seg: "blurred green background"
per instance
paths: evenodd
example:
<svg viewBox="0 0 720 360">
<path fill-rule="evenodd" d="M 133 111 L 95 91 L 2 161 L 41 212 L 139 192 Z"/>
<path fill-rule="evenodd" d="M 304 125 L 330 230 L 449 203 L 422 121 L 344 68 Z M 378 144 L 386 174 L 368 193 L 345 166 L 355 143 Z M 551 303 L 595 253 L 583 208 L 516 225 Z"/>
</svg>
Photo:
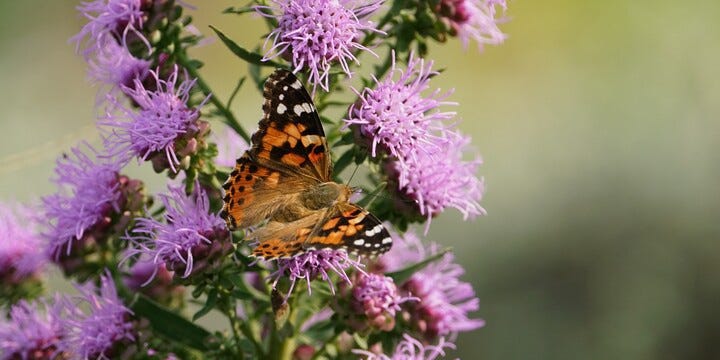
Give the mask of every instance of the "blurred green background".
<svg viewBox="0 0 720 360">
<path fill-rule="evenodd" d="M 485 329 L 459 337 L 457 356 L 470 359 L 720 359 L 720 221 L 720 121 L 720 1 L 712 0 L 687 2 L 663 0 L 641 1 L 515 0 L 510 2 L 509 22 L 502 27 L 510 37 L 504 45 L 478 52 L 474 46 L 464 51 L 457 41 L 434 47 L 430 55 L 445 72 L 433 81 L 438 87 L 457 89 L 451 100 L 459 101 L 460 127 L 469 134 L 486 161 L 481 170 L 489 186 L 483 203 L 490 215 L 470 223 L 451 211 L 434 220 L 429 237 L 454 248 L 482 302 L 478 316 L 488 320 Z M 0 1 L 0 185 L 0 200 L 32 200 L 53 190 L 49 182 L 55 157 L 84 137 L 98 143 L 94 128 L 96 90 L 86 82 L 85 64 L 67 41 L 83 24 L 74 10 L 77 1 Z M 214 24 L 245 46 L 256 44 L 263 29 L 258 19 L 218 14 L 227 6 L 245 4 L 237 1 L 193 1 L 200 9 L 192 13 L 201 32 L 208 34 L 207 24 Z M 217 42 L 195 50 L 193 54 L 207 63 L 202 72 L 215 91 L 225 98 L 246 68 Z M 232 108 L 247 127 L 253 130 L 260 115 L 260 94 L 247 85 Z M 148 180 L 153 190 L 164 186 L 145 169 L 131 168 L 130 172 Z"/>
</svg>

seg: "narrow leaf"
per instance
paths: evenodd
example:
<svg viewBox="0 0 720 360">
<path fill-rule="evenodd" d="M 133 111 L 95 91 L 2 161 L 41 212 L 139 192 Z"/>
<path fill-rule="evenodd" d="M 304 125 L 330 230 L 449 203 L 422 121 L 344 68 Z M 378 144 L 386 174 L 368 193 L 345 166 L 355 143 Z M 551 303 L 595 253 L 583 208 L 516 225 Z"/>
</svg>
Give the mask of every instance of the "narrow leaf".
<svg viewBox="0 0 720 360">
<path fill-rule="evenodd" d="M 162 335 L 177 342 L 201 351 L 208 351 L 207 340 L 211 337 L 211 333 L 196 324 L 191 322 L 178 314 L 170 311 L 143 295 L 139 295 L 134 303 L 131 307 L 134 313 L 138 316 L 148 319 L 153 329 Z"/>
<path fill-rule="evenodd" d="M 215 27 L 211 26 L 210 27 L 227 47 L 237 56 L 242 59 L 249 63 L 261 66 L 279 67 L 283 67 L 282 65 L 271 60 L 265 61 L 262 60 L 263 57 L 259 54 L 251 52 L 243 48 L 236 43 Z"/>
<path fill-rule="evenodd" d="M 218 294 L 217 289 L 212 288 L 207 296 L 207 300 L 202 308 L 195 313 L 192 320 L 195 321 L 210 312 L 215 306 L 217 302 L 218 298 Z"/>
<path fill-rule="evenodd" d="M 417 263 L 404 268 L 395 272 L 385 273 L 385 275 L 392 278 L 396 284 L 402 284 L 407 280 L 416 272 L 424 268 L 431 263 L 436 261 L 440 259 L 447 253 L 451 251 L 451 248 L 445 248 L 436 254 L 432 255 L 421 261 Z"/>
</svg>

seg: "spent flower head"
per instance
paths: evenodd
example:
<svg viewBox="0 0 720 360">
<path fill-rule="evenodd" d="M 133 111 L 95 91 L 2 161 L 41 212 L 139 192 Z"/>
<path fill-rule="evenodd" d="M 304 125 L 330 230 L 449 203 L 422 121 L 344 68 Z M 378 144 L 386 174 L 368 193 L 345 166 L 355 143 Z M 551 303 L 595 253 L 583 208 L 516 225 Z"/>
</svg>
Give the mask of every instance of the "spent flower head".
<svg viewBox="0 0 720 360">
<path fill-rule="evenodd" d="M 470 284 L 459 279 L 465 272 L 461 265 L 456 263 L 452 252 L 448 252 L 439 259 L 413 274 L 408 280 L 401 284 L 401 288 L 420 300 L 404 304 L 414 328 L 429 340 L 447 336 L 454 337 L 459 333 L 474 330 L 484 326 L 484 321 L 480 319 L 470 319 L 469 314 L 479 309 L 479 300 Z M 413 232 L 407 232 L 402 237 L 395 236 L 396 244 L 380 261 L 386 271 L 395 271 L 416 263 L 439 252 L 438 244 L 432 243 L 427 246 L 423 245 L 418 237 Z"/>
<path fill-rule="evenodd" d="M 324 281 L 328 283 L 333 294 L 335 290 L 330 274 L 335 273 L 343 280 L 349 284 L 351 283 L 350 279 L 347 274 L 347 270 L 354 269 L 361 271 L 363 266 L 358 260 L 351 258 L 345 250 L 322 249 L 320 250 L 311 250 L 296 256 L 290 258 L 277 260 L 277 270 L 270 275 L 274 287 L 281 278 L 287 276 L 291 283 L 290 289 L 288 292 L 288 297 L 292 292 L 298 280 L 304 279 L 307 283 L 309 294 L 311 290 L 310 282 L 319 276 Z"/>
<path fill-rule="evenodd" d="M 103 156 L 88 144 L 85 144 L 86 151 L 79 147 L 73 148 L 70 155 L 65 154 L 57 160 L 54 182 L 58 185 L 58 191 L 54 194 L 42 198 L 45 211 L 44 216 L 47 220 L 48 228 L 45 234 L 49 240 L 48 253 L 56 259 L 63 253 L 70 254 L 74 242 L 82 239 L 84 234 L 94 227 L 106 225 L 110 222 L 109 218 L 113 212 L 117 213 L 120 209 L 119 203 L 121 196 L 119 176 L 120 163 L 109 157 Z"/>
<path fill-rule="evenodd" d="M 206 192 L 196 181 L 191 194 L 186 195 L 183 186 L 168 186 L 169 193 L 158 195 L 165 209 L 163 222 L 152 217 L 140 218 L 136 220 L 136 226 L 126 238 L 132 242 L 134 248 L 130 250 L 128 257 L 140 255 L 157 265 L 164 264 L 168 270 L 180 275 L 184 278 L 212 266 L 231 250 L 230 234 L 226 227 L 225 222 L 216 214 L 210 212 L 210 203 Z M 150 282 L 157 273 L 157 267 L 146 280 Z"/>
<path fill-rule="evenodd" d="M 59 347 L 62 351 L 73 354 L 72 358 L 89 359 L 106 359 L 113 358 L 118 355 L 118 351 L 126 344 L 135 340 L 136 334 L 133 323 L 131 319 L 132 313 L 123 303 L 119 297 L 114 283 L 110 273 L 100 276 L 100 285 L 99 289 L 90 284 L 75 286 L 82 296 L 77 298 L 65 297 L 62 300 L 64 315 L 61 320 L 63 335 Z"/>
<path fill-rule="evenodd" d="M 19 359 L 40 359 L 60 358 L 64 358 L 62 354 L 58 352 L 58 342 L 63 336 L 62 326 L 59 321 L 60 311 L 59 307 L 43 301 L 29 302 L 22 300 L 10 308 L 8 319 L 0 323 L 0 359 L 4 360 Z"/>
<path fill-rule="evenodd" d="M 410 54 L 407 66 L 404 70 L 397 66 L 395 54 L 393 52 L 391 73 L 381 81 L 374 77 L 375 88 L 365 88 L 361 93 L 356 91 L 360 99 L 351 106 L 345 124 L 357 128 L 360 136 L 370 143 L 372 157 L 378 155 L 378 148 L 403 161 L 407 158 L 436 152 L 444 146 L 443 135 L 449 131 L 445 123 L 455 116 L 456 112 L 441 112 L 438 108 L 443 105 L 456 105 L 456 103 L 444 101 L 451 92 L 442 93 L 439 88 L 428 94 L 423 94 L 429 87 L 430 79 L 439 73 L 432 70 L 433 63 Z"/>
<path fill-rule="evenodd" d="M 374 23 L 364 20 L 379 8 L 384 0 L 272 0 L 273 6 L 261 6 L 256 9 L 265 16 L 272 17 L 278 21 L 278 25 L 269 35 L 267 41 L 273 41 L 272 45 L 265 55 L 264 60 L 269 60 L 280 55 L 290 59 L 295 72 L 306 70 L 309 74 L 309 82 L 329 92 L 329 78 L 331 66 L 338 62 L 343 71 L 350 77 L 351 73 L 348 62 L 358 62 L 354 53 L 359 50 L 371 51 L 360 42 L 363 32 L 383 33 L 374 27 Z"/>
<path fill-rule="evenodd" d="M 40 251 L 45 243 L 39 233 L 29 207 L 15 206 L 0 203 L 0 278 L 3 284 L 18 283 L 26 279 L 36 277 L 47 262 L 47 257 Z"/>
<path fill-rule="evenodd" d="M 155 155 L 159 155 L 175 173 L 182 157 L 194 152 L 197 146 L 197 141 L 194 137 L 207 131 L 207 125 L 199 121 L 200 109 L 205 101 L 196 107 L 189 107 L 190 92 L 197 80 L 182 80 L 177 64 L 166 78 L 162 78 L 158 69 L 149 73 L 154 82 L 151 88 L 146 87 L 140 79 L 134 78 L 134 87 L 123 87 L 123 92 L 131 98 L 137 107 L 124 106 L 120 101 L 112 97 L 108 98 L 120 111 L 119 116 L 110 112 L 98 122 L 107 133 L 105 144 L 111 153 L 128 159 L 133 156 L 146 160 Z"/>
</svg>

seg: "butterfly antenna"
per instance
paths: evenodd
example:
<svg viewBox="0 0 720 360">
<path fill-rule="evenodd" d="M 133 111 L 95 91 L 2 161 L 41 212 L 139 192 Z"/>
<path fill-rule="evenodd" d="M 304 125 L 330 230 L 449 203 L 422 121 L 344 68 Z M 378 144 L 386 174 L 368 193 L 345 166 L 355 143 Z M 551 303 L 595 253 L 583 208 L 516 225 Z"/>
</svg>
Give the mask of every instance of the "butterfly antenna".
<svg viewBox="0 0 720 360">
<path fill-rule="evenodd" d="M 345 185 L 348 186 L 350 186 L 349 185 L 356 173 L 359 168 L 359 164 L 356 164 L 356 166 L 347 182 Z"/>
</svg>

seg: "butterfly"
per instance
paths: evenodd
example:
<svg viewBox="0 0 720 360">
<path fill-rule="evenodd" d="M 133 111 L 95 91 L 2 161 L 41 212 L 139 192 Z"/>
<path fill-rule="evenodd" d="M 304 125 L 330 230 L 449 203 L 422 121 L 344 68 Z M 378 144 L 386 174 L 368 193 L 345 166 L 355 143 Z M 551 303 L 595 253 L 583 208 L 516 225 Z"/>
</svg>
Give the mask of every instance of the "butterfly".
<svg viewBox="0 0 720 360">
<path fill-rule="evenodd" d="M 250 238 L 258 241 L 258 245 L 253 249 L 253 255 L 267 260 L 293 257 L 312 250 L 329 249 L 343 249 L 351 254 L 374 256 L 387 251 L 392 245 L 392 238 L 379 219 L 361 207 L 349 201 L 352 191 L 351 187 L 332 181 L 332 165 L 327 142 L 321 122 L 311 97 L 298 79 L 289 71 L 278 69 L 265 81 L 263 93 L 264 99 L 263 109 L 264 115 L 259 124 L 259 129 L 252 136 L 250 149 L 241 156 L 223 187 L 225 191 L 224 204 L 221 214 L 230 229 L 245 229 L 253 226 L 266 224 L 251 233 Z"/>
</svg>

